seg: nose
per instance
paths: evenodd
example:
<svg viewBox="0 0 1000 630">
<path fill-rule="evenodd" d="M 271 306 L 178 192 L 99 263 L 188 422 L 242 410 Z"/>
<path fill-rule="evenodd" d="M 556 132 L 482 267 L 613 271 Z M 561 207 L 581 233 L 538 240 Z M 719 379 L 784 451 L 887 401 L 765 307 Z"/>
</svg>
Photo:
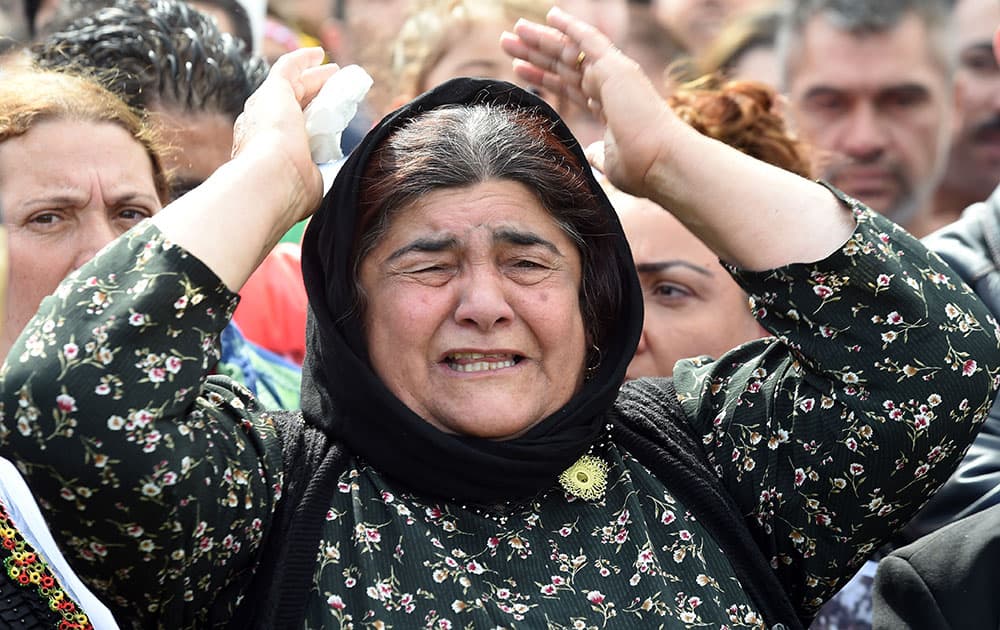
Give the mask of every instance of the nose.
<svg viewBox="0 0 1000 630">
<path fill-rule="evenodd" d="M 876 160 L 885 152 L 888 142 L 888 136 L 885 124 L 872 104 L 865 103 L 855 107 L 844 122 L 844 126 L 841 141 L 841 149 L 843 153 L 860 162 L 871 162 Z"/>
<path fill-rule="evenodd" d="M 472 325 L 483 331 L 488 331 L 499 325 L 513 321 L 515 314 L 505 290 L 505 279 L 499 271 L 487 264 L 478 264 L 464 271 L 460 288 L 459 299 L 455 311 L 455 318 L 458 323 L 464 325 Z"/>
<path fill-rule="evenodd" d="M 88 215 L 82 219 L 73 238 L 72 243 L 76 250 L 73 265 L 74 270 L 78 268 L 93 258 L 102 248 L 120 235 L 120 231 L 113 224 L 108 216 L 107 211 L 103 211 L 99 213 L 80 213 Z"/>
</svg>

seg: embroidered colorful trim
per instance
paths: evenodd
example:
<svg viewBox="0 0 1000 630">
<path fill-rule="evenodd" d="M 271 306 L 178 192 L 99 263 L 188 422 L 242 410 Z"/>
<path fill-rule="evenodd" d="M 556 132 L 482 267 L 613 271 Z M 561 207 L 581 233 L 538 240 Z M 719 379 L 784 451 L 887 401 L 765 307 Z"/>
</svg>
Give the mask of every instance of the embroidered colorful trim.
<svg viewBox="0 0 1000 630">
<path fill-rule="evenodd" d="M 0 555 L 3 559 L 4 568 L 12 582 L 26 588 L 34 586 L 43 599 L 47 600 L 50 609 L 59 613 L 62 618 L 58 630 L 94 630 L 89 618 L 76 604 L 63 589 L 49 569 L 40 555 L 35 552 L 16 529 L 2 501 L 0 501 Z"/>
<path fill-rule="evenodd" d="M 607 474 L 610 466 L 601 458 L 591 455 L 585 455 L 560 475 L 558 480 L 565 491 L 573 495 L 586 500 L 598 500 L 604 495 L 607 485 Z"/>
</svg>

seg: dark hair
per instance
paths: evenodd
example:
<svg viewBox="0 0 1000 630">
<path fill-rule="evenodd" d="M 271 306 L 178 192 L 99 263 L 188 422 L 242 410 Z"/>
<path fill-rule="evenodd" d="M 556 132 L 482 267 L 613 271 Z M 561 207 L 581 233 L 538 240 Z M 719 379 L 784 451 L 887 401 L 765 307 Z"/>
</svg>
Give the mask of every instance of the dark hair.
<svg viewBox="0 0 1000 630">
<path fill-rule="evenodd" d="M 361 205 L 353 257 L 357 308 L 363 311 L 366 302 L 357 280 L 361 263 L 383 237 L 396 214 L 429 192 L 441 189 L 465 187 L 492 180 L 515 181 L 527 186 L 579 249 L 582 265 L 580 307 L 590 344 L 600 344 L 609 331 L 623 298 L 617 269 L 611 261 L 616 260 L 614 238 L 613 213 L 595 194 L 586 175 L 587 164 L 581 164 L 553 131 L 553 121 L 536 113 L 494 104 L 442 107 L 423 113 L 390 135 L 372 154 L 361 182 Z"/>
<path fill-rule="evenodd" d="M 238 0 L 197 0 L 193 4 L 197 9 L 199 4 L 218 9 L 225 13 L 232 24 L 235 36 L 243 41 L 245 47 L 248 51 L 253 49 L 253 33 L 250 18 L 243 4 Z"/>
<path fill-rule="evenodd" d="M 148 110 L 161 106 L 176 106 L 185 111 L 206 111 L 226 114 L 234 120 L 242 110 L 244 102 L 263 81 L 268 69 L 264 59 L 248 54 L 241 40 L 219 30 L 214 19 L 178 0 L 116 0 L 111 5 L 76 19 L 34 45 L 31 51 L 39 66 L 50 68 L 77 68 L 92 73 L 96 70 L 107 87 L 124 98 L 133 106 Z"/>
</svg>

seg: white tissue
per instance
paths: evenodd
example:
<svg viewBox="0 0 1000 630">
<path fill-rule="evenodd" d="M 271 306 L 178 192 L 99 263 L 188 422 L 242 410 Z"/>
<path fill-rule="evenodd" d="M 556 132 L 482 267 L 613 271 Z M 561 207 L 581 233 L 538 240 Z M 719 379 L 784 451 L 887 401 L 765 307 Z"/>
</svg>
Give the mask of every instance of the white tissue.
<svg viewBox="0 0 1000 630">
<path fill-rule="evenodd" d="M 327 80 L 317 95 L 304 111 L 311 156 L 314 162 L 319 165 L 324 184 L 324 194 L 328 191 L 343 160 L 341 145 L 341 135 L 355 115 L 360 104 L 373 84 L 373 80 L 364 69 L 356 65 L 349 65 L 339 70 Z"/>
</svg>

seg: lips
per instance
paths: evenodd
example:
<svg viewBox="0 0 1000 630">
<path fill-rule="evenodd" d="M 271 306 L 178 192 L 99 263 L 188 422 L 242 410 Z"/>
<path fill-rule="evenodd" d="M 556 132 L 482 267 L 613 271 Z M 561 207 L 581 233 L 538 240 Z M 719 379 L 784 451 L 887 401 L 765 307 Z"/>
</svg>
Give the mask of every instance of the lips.
<svg viewBox="0 0 1000 630">
<path fill-rule="evenodd" d="M 469 373 L 494 371 L 512 367 L 524 357 L 516 354 L 500 352 L 494 353 L 466 352 L 456 352 L 447 354 L 443 361 L 449 369 L 459 372 Z"/>
</svg>

